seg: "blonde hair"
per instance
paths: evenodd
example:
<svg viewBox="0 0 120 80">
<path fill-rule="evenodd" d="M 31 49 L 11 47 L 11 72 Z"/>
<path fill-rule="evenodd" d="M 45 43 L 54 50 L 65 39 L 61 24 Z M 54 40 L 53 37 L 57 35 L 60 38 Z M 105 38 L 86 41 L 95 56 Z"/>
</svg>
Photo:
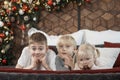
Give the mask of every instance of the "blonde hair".
<svg viewBox="0 0 120 80">
<path fill-rule="evenodd" d="M 78 52 L 76 57 L 77 57 L 78 60 L 78 56 L 86 54 L 85 55 L 93 54 L 93 56 L 95 59 L 99 57 L 100 55 L 99 50 L 95 48 L 96 47 L 90 44 L 86 43 L 87 44 L 81 44 L 79 48 L 78 47 Z M 80 52 L 79 53 L 79 51 L 80 51 Z"/>
<path fill-rule="evenodd" d="M 29 44 L 33 44 L 35 42 L 43 44 L 46 44 L 47 46 L 47 39 L 45 35 L 39 32 L 35 32 L 37 33 L 33 33 L 29 38 Z"/>
<path fill-rule="evenodd" d="M 59 39 L 58 38 L 57 47 L 58 48 L 60 44 L 69 44 L 75 47 L 75 49 L 77 45 L 75 40 L 71 35 L 67 34 L 68 35 L 61 35 Z"/>
</svg>

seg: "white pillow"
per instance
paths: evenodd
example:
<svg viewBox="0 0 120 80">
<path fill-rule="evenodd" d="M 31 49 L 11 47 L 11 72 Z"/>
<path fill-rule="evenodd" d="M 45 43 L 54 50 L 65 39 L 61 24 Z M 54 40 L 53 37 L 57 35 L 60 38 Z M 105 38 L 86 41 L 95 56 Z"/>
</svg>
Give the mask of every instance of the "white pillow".
<svg viewBox="0 0 120 80">
<path fill-rule="evenodd" d="M 28 31 L 28 36 L 30 36 L 35 33 L 39 32 L 46 36 L 48 44 L 49 46 L 50 42 L 50 39 L 48 34 L 43 31 L 39 30 L 35 28 L 30 28 Z"/>
<path fill-rule="evenodd" d="M 79 44 L 83 43 L 83 38 L 84 40 L 83 34 L 84 36 L 84 30 L 80 30 L 76 32 L 70 34 L 76 41 L 77 45 L 81 45 Z M 54 46 L 56 46 L 56 44 L 60 36 L 59 34 L 59 36 L 55 35 L 49 35 L 50 41 L 49 40 L 49 45 Z"/>
<path fill-rule="evenodd" d="M 120 52 L 120 48 L 97 48 L 100 52 L 100 59 L 99 57 L 100 64 L 97 66 L 99 66 L 107 68 L 113 68 L 113 66 Z"/>
<path fill-rule="evenodd" d="M 104 44 L 104 41 L 106 41 L 115 43 L 118 42 L 116 43 L 120 42 L 120 38 L 119 34 L 120 36 L 120 31 L 107 30 L 103 31 L 96 31 L 88 30 L 84 30 L 85 32 L 85 42 L 88 43 L 96 45 Z"/>
<path fill-rule="evenodd" d="M 55 35 L 50 35 L 49 38 L 50 38 L 49 45 L 50 46 L 56 46 L 59 36 Z"/>
<path fill-rule="evenodd" d="M 76 41 L 77 45 L 79 45 L 83 43 L 84 39 L 84 30 L 80 30 L 78 31 L 71 34 L 71 35 Z"/>
</svg>

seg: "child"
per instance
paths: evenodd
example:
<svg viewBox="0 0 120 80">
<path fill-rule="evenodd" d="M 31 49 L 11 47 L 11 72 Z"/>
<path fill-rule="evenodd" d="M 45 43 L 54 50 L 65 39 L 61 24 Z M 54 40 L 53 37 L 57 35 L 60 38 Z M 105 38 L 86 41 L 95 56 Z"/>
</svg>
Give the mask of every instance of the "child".
<svg viewBox="0 0 120 80">
<path fill-rule="evenodd" d="M 94 69 L 98 69 L 101 67 L 96 66 L 99 64 L 98 57 L 100 56 L 99 52 L 93 45 L 89 44 L 84 44 L 80 45 L 80 47 L 78 49 L 77 56 L 76 54 L 76 59 L 75 70 L 83 70 Z"/>
<path fill-rule="evenodd" d="M 19 59 L 18 60 L 18 64 L 17 62 L 16 68 L 26 69 L 30 69 L 37 70 L 35 69 L 46 70 L 56 70 L 55 65 L 55 59 L 56 55 L 52 50 L 48 49 L 47 43 L 47 39 L 45 35 L 42 33 L 38 31 L 36 32 L 34 32 L 29 38 L 29 45 L 23 49 L 22 53 Z"/>
<path fill-rule="evenodd" d="M 68 70 L 72 70 L 74 67 L 74 58 L 76 47 L 76 42 L 74 38 L 72 36 L 68 35 L 63 35 L 58 39 L 57 46 L 58 55 L 57 55 L 55 60 L 56 62 L 55 61 L 56 66 L 56 70 L 61 70 L 59 71 Z"/>
</svg>

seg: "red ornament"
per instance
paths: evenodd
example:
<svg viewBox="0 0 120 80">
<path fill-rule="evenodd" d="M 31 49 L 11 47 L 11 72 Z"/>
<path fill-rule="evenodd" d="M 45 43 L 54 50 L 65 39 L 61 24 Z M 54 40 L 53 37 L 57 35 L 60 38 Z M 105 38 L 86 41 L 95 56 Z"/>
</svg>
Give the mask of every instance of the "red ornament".
<svg viewBox="0 0 120 80">
<path fill-rule="evenodd" d="M 16 6 L 13 6 L 12 9 L 12 11 L 16 11 L 17 10 Z"/>
<path fill-rule="evenodd" d="M 52 0 L 48 0 L 47 4 L 51 6 L 53 4 Z"/>
<path fill-rule="evenodd" d="M 23 11 L 28 11 L 29 9 L 29 7 L 28 6 L 24 4 L 22 7 Z"/>
<path fill-rule="evenodd" d="M 84 0 L 89 3 L 92 1 L 90 0 Z"/>
<path fill-rule="evenodd" d="M 10 11 L 9 8 L 8 10 L 7 8 L 6 11 L 9 15 Z"/>
<path fill-rule="evenodd" d="M 39 8 L 36 6 L 34 8 L 35 11 L 38 11 Z"/>
<path fill-rule="evenodd" d="M 4 58 L 2 61 L 3 64 L 6 64 L 7 62 L 6 58 L 5 60 Z"/>
<path fill-rule="evenodd" d="M 4 38 L 5 36 L 5 34 L 4 33 L 0 33 L 0 38 Z"/>
<path fill-rule="evenodd" d="M 20 28 L 23 32 L 26 28 L 25 25 L 21 25 Z"/>
</svg>

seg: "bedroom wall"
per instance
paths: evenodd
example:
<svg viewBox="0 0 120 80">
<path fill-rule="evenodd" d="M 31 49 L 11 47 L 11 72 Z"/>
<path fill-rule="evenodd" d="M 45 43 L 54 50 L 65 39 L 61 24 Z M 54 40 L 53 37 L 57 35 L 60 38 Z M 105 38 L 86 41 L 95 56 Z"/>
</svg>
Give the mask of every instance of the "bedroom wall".
<svg viewBox="0 0 120 80">
<path fill-rule="evenodd" d="M 80 15 L 81 13 L 80 17 L 81 15 L 81 22 L 80 20 L 81 26 L 80 24 L 81 28 L 82 29 L 86 29 L 97 30 L 101 31 L 102 30 L 112 29 L 113 30 L 120 30 L 120 7 L 119 9 L 120 5 L 120 0 L 91 0 L 91 4 L 86 4 L 85 6 L 81 6 Z M 49 34 L 64 34 L 73 32 L 77 31 L 77 18 L 78 20 L 77 7 L 73 4 L 71 2 L 71 4 L 66 7 L 67 8 L 62 9 L 62 12 L 58 13 L 54 12 L 52 14 L 47 12 L 43 12 L 42 15 L 44 17 L 41 17 L 41 21 L 39 23 L 39 29 L 40 29 L 48 33 Z"/>
<path fill-rule="evenodd" d="M 84 6 L 82 4 L 81 8 L 80 13 L 81 22 L 80 20 L 81 25 L 81 29 L 87 29 L 94 30 L 98 30 L 98 31 L 111 29 L 114 30 L 120 30 L 120 0 L 91 0 L 91 4 L 88 4 Z M 51 35 L 55 35 L 71 33 L 76 31 L 78 30 L 77 25 L 78 25 L 77 18 L 78 20 L 77 6 L 74 4 L 70 3 L 67 7 L 63 8 L 61 12 L 53 12 L 51 13 L 43 11 L 40 18 L 41 19 L 39 23 L 37 28 Z M 22 37 L 21 32 L 18 28 L 14 28 L 15 37 L 14 39 L 13 54 L 17 57 L 14 60 L 15 65 L 16 64 L 17 60 L 21 53 L 21 51 L 26 44 L 27 40 L 27 34 L 28 28 L 25 32 L 24 44 L 22 45 L 21 46 L 21 41 Z"/>
</svg>

